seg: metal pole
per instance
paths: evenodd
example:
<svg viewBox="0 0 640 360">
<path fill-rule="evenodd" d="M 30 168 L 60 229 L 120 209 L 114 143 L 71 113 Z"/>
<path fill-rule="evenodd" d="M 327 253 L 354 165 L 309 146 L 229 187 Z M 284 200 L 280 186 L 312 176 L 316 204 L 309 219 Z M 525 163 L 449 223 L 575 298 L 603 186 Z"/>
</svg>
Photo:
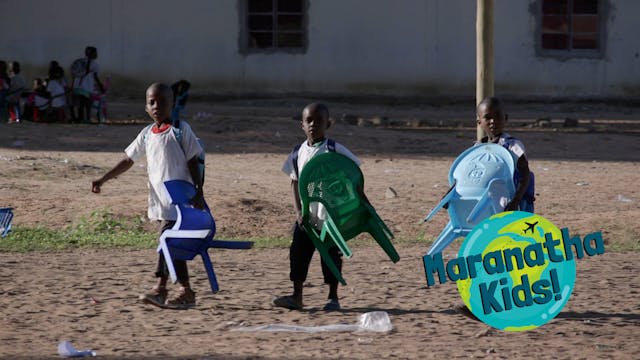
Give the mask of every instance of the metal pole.
<svg viewBox="0 0 640 360">
<path fill-rule="evenodd" d="M 480 103 L 484 98 L 494 95 L 494 76 L 493 71 L 494 67 L 493 48 L 493 14 L 494 0 L 477 0 L 476 29 L 476 105 Z M 485 136 L 481 128 L 477 126 L 477 141 Z"/>
</svg>

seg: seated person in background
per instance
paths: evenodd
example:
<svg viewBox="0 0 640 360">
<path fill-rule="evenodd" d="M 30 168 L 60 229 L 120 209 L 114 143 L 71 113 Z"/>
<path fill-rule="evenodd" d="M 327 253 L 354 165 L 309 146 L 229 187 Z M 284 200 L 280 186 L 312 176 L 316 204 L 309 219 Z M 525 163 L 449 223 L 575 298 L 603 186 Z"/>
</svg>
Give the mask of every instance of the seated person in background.
<svg viewBox="0 0 640 360">
<path fill-rule="evenodd" d="M 49 71 L 49 77 L 47 82 L 46 89 L 50 94 L 51 98 L 51 109 L 52 121 L 64 122 L 66 119 L 65 109 L 67 106 L 67 99 L 68 85 L 64 76 L 64 70 L 54 61 L 52 61 Z"/>
<path fill-rule="evenodd" d="M 43 122 L 48 121 L 48 112 L 51 102 L 51 95 L 48 91 L 42 78 L 36 78 L 33 82 L 33 90 L 28 96 L 25 105 L 24 113 L 26 117 L 36 122 Z"/>
</svg>

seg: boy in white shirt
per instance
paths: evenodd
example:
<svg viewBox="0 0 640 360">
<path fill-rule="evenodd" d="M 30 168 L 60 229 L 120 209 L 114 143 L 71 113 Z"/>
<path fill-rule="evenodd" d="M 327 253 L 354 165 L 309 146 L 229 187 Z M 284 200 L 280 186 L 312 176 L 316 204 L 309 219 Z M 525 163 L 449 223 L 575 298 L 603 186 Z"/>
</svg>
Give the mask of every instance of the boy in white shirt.
<svg viewBox="0 0 640 360">
<path fill-rule="evenodd" d="M 161 227 L 160 234 L 174 225 L 177 218 L 177 211 L 165 195 L 164 182 L 170 180 L 185 180 L 195 185 L 197 193 L 192 202 L 195 207 L 204 208 L 203 183 L 198 166 L 198 155 L 203 151 L 195 135 L 187 123 L 182 121 L 180 127 L 181 133 L 180 140 L 176 136 L 170 117 L 172 106 L 172 91 L 166 84 L 154 83 L 146 91 L 146 111 L 155 122 L 141 131 L 136 138 L 125 150 L 125 157 L 111 170 L 99 179 L 92 182 L 92 192 L 99 193 L 103 184 L 130 169 L 135 161 L 146 155 L 149 186 L 149 198 L 148 217 L 152 220 L 160 221 Z M 159 281 L 150 293 L 139 296 L 143 302 L 165 308 L 184 309 L 195 305 L 195 294 L 190 286 L 186 261 L 174 260 L 174 265 L 181 288 L 173 299 L 168 299 L 167 281 L 169 276 L 164 257 L 159 253 L 157 269 L 155 275 Z"/>
<path fill-rule="evenodd" d="M 283 164 L 282 171 L 290 177 L 297 219 L 294 228 L 293 239 L 290 249 L 290 279 L 293 283 L 293 295 L 274 297 L 272 305 L 293 310 L 300 310 L 303 306 L 303 284 L 306 279 L 309 267 L 315 248 L 311 240 L 301 225 L 302 220 L 300 196 L 298 190 L 298 176 L 307 162 L 315 155 L 332 151 L 340 153 L 350 158 L 360 166 L 360 160 L 346 148 L 330 139 L 325 138 L 325 132 L 330 126 L 328 108 L 323 104 L 313 103 L 306 106 L 302 113 L 302 127 L 307 139 L 301 144 L 295 147 Z M 321 260 L 322 270 L 325 283 L 329 285 L 328 303 L 324 306 L 324 311 L 334 311 L 340 309 L 337 290 L 338 286 L 338 281 L 325 263 Z M 315 208 L 310 208 L 311 220 L 317 226 L 321 224 L 325 210 L 317 203 Z M 328 251 L 333 261 L 341 271 L 342 265 L 342 255 L 338 248 L 334 246 Z"/>
</svg>

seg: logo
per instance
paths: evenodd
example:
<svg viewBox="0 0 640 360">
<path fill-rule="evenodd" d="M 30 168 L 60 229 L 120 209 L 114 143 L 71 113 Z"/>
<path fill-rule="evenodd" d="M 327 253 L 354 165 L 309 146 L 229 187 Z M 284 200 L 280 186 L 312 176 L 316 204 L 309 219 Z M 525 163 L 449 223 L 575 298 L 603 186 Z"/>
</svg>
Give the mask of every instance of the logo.
<svg viewBox="0 0 640 360">
<path fill-rule="evenodd" d="M 557 316 L 568 301 L 573 290 L 576 276 L 576 266 L 575 259 L 604 253 L 604 242 L 600 232 L 588 234 L 582 239 L 578 236 L 571 237 L 567 228 L 559 229 L 552 223 L 541 216 L 526 212 L 516 211 L 496 214 L 475 226 L 462 243 L 457 257 L 444 264 L 441 252 L 424 258 L 427 283 L 433 286 L 436 274 L 440 283 L 455 281 L 463 302 L 478 319 L 495 328 L 507 331 L 523 331 L 533 329 L 543 325 Z"/>
</svg>

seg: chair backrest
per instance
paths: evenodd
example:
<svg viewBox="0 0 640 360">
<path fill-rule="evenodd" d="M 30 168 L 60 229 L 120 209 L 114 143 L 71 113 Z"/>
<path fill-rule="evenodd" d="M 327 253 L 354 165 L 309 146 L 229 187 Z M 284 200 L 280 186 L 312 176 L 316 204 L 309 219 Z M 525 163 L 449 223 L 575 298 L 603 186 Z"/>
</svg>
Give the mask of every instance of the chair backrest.
<svg viewBox="0 0 640 360">
<path fill-rule="evenodd" d="M 314 156 L 304 167 L 299 177 L 299 190 L 303 211 L 303 217 L 309 210 L 309 203 L 316 202 L 322 203 L 332 218 L 339 219 L 361 207 L 362 200 L 360 194 L 364 185 L 364 178 L 358 165 L 352 160 L 346 156 L 335 152 L 329 152 Z M 342 219 L 339 223 L 346 224 Z"/>
<path fill-rule="evenodd" d="M 461 197 L 480 197 L 488 188 L 489 184 L 492 180 L 499 179 L 503 180 L 513 186 L 513 176 L 515 169 L 515 165 L 513 157 L 510 152 L 500 145 L 489 143 L 491 144 L 479 144 L 468 149 L 458 156 L 452 165 L 449 174 L 449 182 L 451 186 L 455 181 L 455 185 L 456 190 Z"/>
<path fill-rule="evenodd" d="M 205 209 L 198 209 L 191 206 L 190 201 L 196 195 L 196 190 L 192 183 L 182 180 L 165 181 L 165 187 L 173 204 L 175 205 L 178 213 L 178 218 L 173 229 L 178 230 L 194 230 L 211 229 L 212 233 L 208 236 L 212 238 L 216 231 L 215 221 L 209 210 L 205 203 Z"/>
</svg>

